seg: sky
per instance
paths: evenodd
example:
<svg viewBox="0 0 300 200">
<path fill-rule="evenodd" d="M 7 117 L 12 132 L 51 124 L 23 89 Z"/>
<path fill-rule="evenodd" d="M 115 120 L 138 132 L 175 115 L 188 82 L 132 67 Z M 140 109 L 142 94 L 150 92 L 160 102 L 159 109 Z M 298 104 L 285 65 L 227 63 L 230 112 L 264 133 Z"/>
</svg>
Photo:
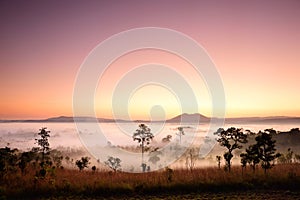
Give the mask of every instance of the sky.
<svg viewBox="0 0 300 200">
<path fill-rule="evenodd" d="M 27 0 L 29 1 L 4 0 L 0 2 L 0 95 L 0 119 L 34 119 L 65 115 L 72 116 L 72 99 L 77 73 L 85 59 L 98 44 L 113 35 L 130 29 L 144 27 L 160 27 L 175 30 L 185 34 L 197 41 L 206 51 L 214 63 L 222 79 L 226 100 L 226 117 L 267 116 L 300 116 L 300 58 L 300 2 L 296 0 L 237 1 L 175 1 L 142 1 L 138 0 L 90 1 L 77 0 L 49 1 Z M 155 50 L 145 50 L 123 55 L 110 66 L 100 80 L 95 96 L 95 111 L 98 117 L 112 118 L 113 114 L 112 101 L 114 89 L 122 77 L 136 66 L 151 62 L 169 65 L 191 85 L 199 105 L 199 109 L 190 111 L 210 116 L 212 108 L 210 96 L 201 77 L 197 77 L 190 66 L 179 58 L 169 53 Z M 147 85 L 132 92 L 131 99 L 120 99 L 120 101 L 128 101 L 128 112 L 133 119 L 148 119 L 151 112 L 162 113 L 161 107 L 165 109 L 163 115 L 168 118 L 178 115 L 183 109 L 178 106 L 178 97 L 164 87 L 157 85 Z M 156 105 L 162 106 L 157 109 Z"/>
</svg>

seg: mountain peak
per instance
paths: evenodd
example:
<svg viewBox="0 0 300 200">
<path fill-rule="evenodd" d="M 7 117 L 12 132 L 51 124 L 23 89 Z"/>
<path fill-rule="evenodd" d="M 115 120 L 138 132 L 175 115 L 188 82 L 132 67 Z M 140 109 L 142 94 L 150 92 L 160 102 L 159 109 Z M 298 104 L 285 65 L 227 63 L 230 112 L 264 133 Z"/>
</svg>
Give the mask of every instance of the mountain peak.
<svg viewBox="0 0 300 200">
<path fill-rule="evenodd" d="M 206 122 L 205 123 L 210 121 L 210 118 L 207 117 L 201 114 L 197 113 L 190 114 L 188 113 L 184 113 L 168 120 L 166 121 L 168 122 L 175 123 L 184 122 L 182 123 L 188 122 L 197 123 L 201 122 L 200 123 Z"/>
</svg>

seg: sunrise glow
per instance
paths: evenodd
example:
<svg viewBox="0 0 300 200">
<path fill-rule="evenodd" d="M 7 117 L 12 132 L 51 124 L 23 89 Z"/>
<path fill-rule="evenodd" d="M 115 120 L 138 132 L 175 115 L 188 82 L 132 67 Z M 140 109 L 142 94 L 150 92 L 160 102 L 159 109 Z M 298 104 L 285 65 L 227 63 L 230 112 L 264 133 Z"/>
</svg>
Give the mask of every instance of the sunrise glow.
<svg viewBox="0 0 300 200">
<path fill-rule="evenodd" d="M 130 29 L 140 27 L 162 27 L 176 30 L 185 34 L 197 41 L 207 52 L 215 64 L 223 81 L 226 98 L 226 117 L 255 116 L 300 116 L 300 97 L 299 88 L 300 62 L 299 58 L 300 46 L 300 14 L 298 1 L 257 1 L 229 3 L 225 1 L 194 1 L 183 6 L 180 1 L 164 1 L 158 4 L 135 1 L 130 5 L 124 2 L 94 1 L 69 6 L 61 2 L 46 1 L 42 3 L 33 3 L 30 7 L 27 2 L 10 3 L 1 1 L 0 64 L 1 69 L 0 78 L 1 84 L 0 119 L 34 119 L 65 115 L 72 116 L 72 95 L 76 75 L 82 63 L 92 49 L 112 35 Z M 143 64 L 156 63 L 169 67 L 184 78 L 193 90 L 199 106 L 199 110 L 191 110 L 190 113 L 201 113 L 210 117 L 212 107 L 210 94 L 202 78 L 197 75 L 186 61 L 172 53 L 155 50 L 142 50 L 123 55 L 108 67 L 106 72 L 99 80 L 98 88 L 95 94 L 95 110 L 98 117 L 110 118 L 114 116 L 111 105 L 112 95 L 117 84 L 127 72 Z M 152 109 L 153 115 L 160 118 L 162 113 L 168 118 L 181 114 L 182 109 L 176 100 L 176 96 L 165 88 L 155 85 L 148 85 L 137 90 L 129 101 L 128 112 L 133 119 L 150 119 Z M 163 113 L 156 105 L 164 109 Z"/>
</svg>

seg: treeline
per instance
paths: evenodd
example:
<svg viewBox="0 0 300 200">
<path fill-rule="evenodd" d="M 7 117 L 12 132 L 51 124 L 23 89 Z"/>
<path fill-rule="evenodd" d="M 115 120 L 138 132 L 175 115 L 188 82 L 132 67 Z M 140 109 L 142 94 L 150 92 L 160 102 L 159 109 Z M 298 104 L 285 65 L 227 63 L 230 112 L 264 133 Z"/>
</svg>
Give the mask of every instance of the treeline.
<svg viewBox="0 0 300 200">
<path fill-rule="evenodd" d="M 290 149 L 283 153 L 277 152 L 274 137 L 281 133 L 272 129 L 268 129 L 254 133 L 250 131 L 232 127 L 227 129 L 219 129 L 216 133 L 219 143 L 225 150 L 223 155 L 216 156 L 218 167 L 200 169 L 196 162 L 199 157 L 195 148 L 188 149 L 184 155 L 187 169 L 167 167 L 158 171 L 144 174 L 133 174 L 120 172 L 122 167 L 122 161 L 116 157 L 109 157 L 104 163 L 107 170 L 97 170 L 96 166 L 91 166 L 91 161 L 89 157 L 83 156 L 79 159 L 75 160 L 57 150 L 51 149 L 48 140 L 50 133 L 46 128 L 41 128 L 35 141 L 37 146 L 28 151 L 23 152 L 8 147 L 0 148 L 0 196 L 15 198 L 34 197 L 40 197 L 60 195 L 82 195 L 87 196 L 91 195 L 100 196 L 110 195 L 155 194 L 175 193 L 179 191 L 192 192 L 205 191 L 214 192 L 222 190 L 226 191 L 270 188 L 271 189 L 283 189 L 299 191 L 300 185 L 300 165 L 291 163 L 299 162 L 299 156 Z M 150 128 L 144 126 L 139 126 L 134 135 L 143 153 L 147 152 L 147 148 L 150 144 L 152 137 Z M 238 151 L 242 167 L 236 166 L 232 168 L 232 158 Z M 76 166 L 79 170 L 70 170 L 63 167 L 64 163 L 68 165 Z M 178 129 L 178 134 L 181 138 L 186 136 L 182 129 Z M 278 163 L 284 163 L 269 172 L 267 172 Z M 225 162 L 224 170 L 221 169 L 223 158 Z M 150 159 L 157 158 L 161 155 L 156 154 Z M 252 170 L 245 170 L 248 165 Z M 83 170 L 88 167 L 92 170 Z M 173 138 L 168 137 L 168 142 Z M 295 130 L 292 134 L 298 134 Z"/>
<path fill-rule="evenodd" d="M 48 140 L 50 136 L 50 131 L 45 128 L 41 128 L 38 133 L 39 138 L 35 139 L 35 144 L 39 147 L 34 147 L 29 151 L 20 151 L 15 148 L 13 149 L 9 147 L 0 148 L 0 177 L 2 182 L 6 174 L 11 173 L 17 173 L 19 170 L 23 176 L 29 171 L 36 170 L 35 179 L 43 179 L 48 174 L 54 174 L 57 168 L 63 169 L 63 162 L 69 166 L 76 166 L 80 171 L 88 167 L 90 158 L 85 156 L 80 159 L 75 161 L 74 159 L 69 156 L 65 155 L 60 151 L 55 149 L 51 149 L 50 145 Z M 95 171 L 97 166 L 92 166 L 91 169 Z"/>
<path fill-rule="evenodd" d="M 228 170 L 230 173 L 231 165 L 232 165 L 231 161 L 234 155 L 234 151 L 242 148 L 244 144 L 248 143 L 248 137 L 254 137 L 254 142 L 247 147 L 244 152 L 239 155 L 242 167 L 244 170 L 248 164 L 254 171 L 259 163 L 263 169 L 265 173 L 275 165 L 277 158 L 282 162 L 287 161 L 291 163 L 293 155 L 293 152 L 289 149 L 287 155 L 282 154 L 277 152 L 276 147 L 276 140 L 272 139 L 277 133 L 280 133 L 273 129 L 266 129 L 257 133 L 254 133 L 249 130 L 245 131 L 241 128 L 232 127 L 225 130 L 221 128 L 215 133 L 218 137 L 217 141 L 221 146 L 227 148 L 223 156 L 225 163 L 225 170 Z M 221 156 L 216 156 L 219 168 L 220 168 Z M 293 129 L 289 132 L 298 133 L 300 129 Z M 299 159 L 299 155 L 296 154 L 295 157 Z"/>
<path fill-rule="evenodd" d="M 247 165 L 254 171 L 259 165 L 264 169 L 265 173 L 277 163 L 283 163 L 287 164 L 295 162 L 300 162 L 300 155 L 296 153 L 290 148 L 285 152 L 277 152 L 276 147 L 276 142 L 275 137 L 283 134 L 288 135 L 300 135 L 299 128 L 294 128 L 287 132 L 281 132 L 271 129 L 267 129 L 256 133 L 240 128 L 231 127 L 226 130 L 220 129 L 215 133 L 218 137 L 217 141 L 225 150 L 224 154 L 216 156 L 218 168 L 221 168 L 223 158 L 225 162 L 224 170 L 231 171 L 232 159 L 240 150 L 244 146 L 244 152 L 238 153 L 243 171 Z M 0 177 L 3 177 L 6 173 L 13 172 L 20 170 L 22 174 L 26 173 L 28 168 L 32 168 L 36 170 L 36 177 L 41 178 L 45 177 L 47 173 L 52 173 L 58 168 L 63 168 L 63 162 L 69 167 L 76 167 L 81 171 L 90 166 L 90 157 L 84 156 L 77 160 L 70 157 L 55 149 L 51 149 L 48 140 L 50 136 L 50 131 L 45 128 L 41 128 L 38 133 L 38 137 L 35 142 L 38 147 L 34 147 L 29 151 L 22 152 L 17 149 L 12 149 L 8 147 L 0 148 Z M 160 160 L 159 148 L 149 147 L 151 141 L 154 137 L 150 128 L 142 123 L 133 135 L 133 140 L 137 140 L 140 145 L 132 149 L 137 152 L 141 151 L 143 154 L 148 151 L 150 156 L 149 162 L 154 164 Z M 188 169 L 193 169 L 197 168 L 197 161 L 198 157 L 196 149 L 190 148 L 185 153 L 181 159 L 185 159 L 185 164 Z M 122 161 L 116 157 L 109 157 L 103 164 L 104 169 L 110 169 L 115 172 L 121 170 Z M 180 138 L 185 136 L 184 129 L 178 126 L 176 135 L 180 136 Z M 143 172 L 148 171 L 146 161 L 143 160 L 141 167 Z M 161 140 L 166 144 L 172 140 L 172 136 L 169 135 Z M 94 165 L 89 168 L 95 172 L 98 168 Z M 100 164 L 99 159 L 96 163 Z M 179 144 L 181 143 L 181 138 Z"/>
</svg>

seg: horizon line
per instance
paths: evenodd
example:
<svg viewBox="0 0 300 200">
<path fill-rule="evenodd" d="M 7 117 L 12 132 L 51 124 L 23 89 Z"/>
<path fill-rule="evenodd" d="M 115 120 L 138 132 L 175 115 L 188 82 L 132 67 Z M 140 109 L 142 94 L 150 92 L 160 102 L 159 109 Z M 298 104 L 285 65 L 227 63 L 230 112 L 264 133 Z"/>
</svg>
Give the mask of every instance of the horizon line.
<svg viewBox="0 0 300 200">
<path fill-rule="evenodd" d="M 99 117 L 91 116 L 75 116 L 61 115 L 49 117 L 41 118 L 26 118 L 28 119 L 22 118 L 14 118 L 10 119 L 0 118 L 1 121 L 28 121 L 33 120 L 31 121 L 47 120 L 57 118 L 63 118 L 61 117 L 72 118 L 76 117 L 85 118 L 92 118 L 108 120 L 114 120 L 133 121 L 164 121 L 170 120 L 176 117 L 178 117 L 185 114 L 190 115 L 195 115 L 197 114 L 202 116 L 206 118 L 220 118 L 221 120 L 221 117 L 213 117 L 204 115 L 200 113 L 182 113 L 167 119 L 159 119 L 155 120 L 147 119 L 132 119 L 112 118 Z M 228 117 L 224 117 L 224 119 L 233 119 L 252 118 L 300 118 L 300 116 L 280 115 L 271 115 L 267 116 L 248 116 Z"/>
</svg>

